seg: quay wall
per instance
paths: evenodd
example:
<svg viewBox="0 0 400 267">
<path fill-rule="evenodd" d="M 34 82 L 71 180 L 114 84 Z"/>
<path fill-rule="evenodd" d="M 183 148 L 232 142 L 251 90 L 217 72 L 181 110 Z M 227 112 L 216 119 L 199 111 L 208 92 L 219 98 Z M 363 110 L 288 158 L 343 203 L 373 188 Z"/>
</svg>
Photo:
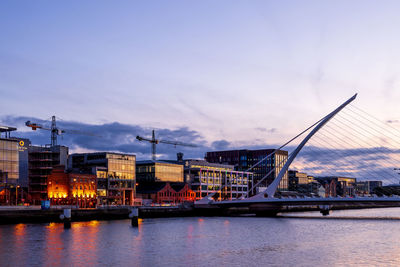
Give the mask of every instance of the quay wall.
<svg viewBox="0 0 400 267">
<path fill-rule="evenodd" d="M 131 206 L 115 207 L 105 207 L 93 209 L 78 209 L 67 206 L 59 206 L 46 210 L 42 210 L 39 206 L 23 207 L 4 207 L 0 207 L 0 224 L 34 223 L 61 222 L 60 216 L 63 212 L 63 208 L 71 208 L 71 221 L 109 220 L 128 219 L 132 208 Z M 155 206 L 147 207 L 145 206 L 139 207 L 139 218 L 149 218 L 172 217 L 180 217 L 195 216 L 197 215 L 192 205 L 185 204 L 178 206 Z"/>
<path fill-rule="evenodd" d="M 239 207 L 226 209 L 222 209 L 215 207 L 211 207 L 195 208 L 193 204 L 185 203 L 184 205 L 174 206 L 143 206 L 139 207 L 139 218 L 183 217 L 204 216 L 230 216 L 255 215 L 255 213 L 244 207 Z M 0 224 L 34 223 L 63 222 L 60 218 L 64 208 L 71 208 L 67 206 L 61 206 L 53 207 L 48 210 L 41 210 L 39 206 L 23 207 L 8 207 L 0 206 Z M 128 219 L 132 208 L 131 206 L 125 206 L 121 207 L 104 207 L 93 209 L 71 209 L 71 220 L 74 221 L 107 220 Z M 289 212 L 320 211 L 319 206 L 300 206 L 280 207 L 276 212 L 271 214 Z M 356 209 L 375 208 L 394 207 L 399 205 L 343 205 L 341 206 L 331 206 L 330 210 Z"/>
</svg>

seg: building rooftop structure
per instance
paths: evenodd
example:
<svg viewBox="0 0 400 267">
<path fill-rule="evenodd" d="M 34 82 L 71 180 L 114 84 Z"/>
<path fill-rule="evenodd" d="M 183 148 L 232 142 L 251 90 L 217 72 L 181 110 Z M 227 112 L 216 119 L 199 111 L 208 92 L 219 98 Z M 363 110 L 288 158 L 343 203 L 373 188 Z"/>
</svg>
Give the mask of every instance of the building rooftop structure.
<svg viewBox="0 0 400 267">
<path fill-rule="evenodd" d="M 16 131 L 18 129 L 14 127 L 4 126 L 0 125 L 0 138 L 2 137 L 2 133 L 5 133 L 5 138 L 9 138 L 11 137 L 10 134 L 12 131 Z"/>
</svg>

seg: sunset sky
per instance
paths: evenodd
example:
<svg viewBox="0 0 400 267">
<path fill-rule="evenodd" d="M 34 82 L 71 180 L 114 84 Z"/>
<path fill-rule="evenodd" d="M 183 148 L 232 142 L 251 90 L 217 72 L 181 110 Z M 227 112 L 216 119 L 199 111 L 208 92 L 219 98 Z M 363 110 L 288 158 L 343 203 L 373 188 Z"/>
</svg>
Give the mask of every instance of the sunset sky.
<svg viewBox="0 0 400 267">
<path fill-rule="evenodd" d="M 118 138 L 132 140 L 138 134 L 149 136 L 153 127 L 166 139 L 177 139 L 216 149 L 250 146 L 262 147 L 281 144 L 322 117 L 355 93 L 360 93 L 355 104 L 384 121 L 391 121 L 394 127 L 398 127 L 400 90 L 399 70 L 400 60 L 400 2 L 396 1 L 348 1 L 102 1 L 4 1 L 0 1 L 0 93 L 0 124 L 15 126 L 24 131 L 30 130 L 22 124 L 26 119 L 47 120 L 53 115 L 61 118 L 65 126 L 78 127 L 101 132 L 106 128 L 119 132 Z M 48 139 L 48 133 L 28 132 L 28 136 L 39 142 Z M 76 151 L 108 148 L 99 145 L 72 148 Z"/>
</svg>

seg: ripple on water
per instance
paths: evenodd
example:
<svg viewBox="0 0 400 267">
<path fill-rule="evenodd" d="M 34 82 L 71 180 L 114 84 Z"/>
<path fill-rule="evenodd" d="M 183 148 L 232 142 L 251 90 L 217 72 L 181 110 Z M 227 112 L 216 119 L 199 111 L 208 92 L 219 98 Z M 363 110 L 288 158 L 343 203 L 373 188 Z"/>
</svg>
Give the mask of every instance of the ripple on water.
<svg viewBox="0 0 400 267">
<path fill-rule="evenodd" d="M 233 217 L 144 219 L 138 228 L 131 228 L 129 220 L 73 223 L 71 229 L 64 230 L 62 224 L 10 225 L 0 226 L 0 266 L 25 266 L 30 265 L 47 266 L 64 265 L 71 266 L 94 265 L 101 266 L 118 265 L 141 266 L 260 266 L 264 265 L 279 266 L 344 266 L 355 265 L 400 266 L 400 250 L 397 244 L 400 237 L 400 225 L 396 218 L 400 218 L 400 209 L 394 209 L 333 212 L 336 219 L 310 219 L 306 216 L 322 218 L 320 213 L 289 214 L 295 218 L 277 218 Z M 372 219 L 359 219 L 364 216 Z"/>
</svg>

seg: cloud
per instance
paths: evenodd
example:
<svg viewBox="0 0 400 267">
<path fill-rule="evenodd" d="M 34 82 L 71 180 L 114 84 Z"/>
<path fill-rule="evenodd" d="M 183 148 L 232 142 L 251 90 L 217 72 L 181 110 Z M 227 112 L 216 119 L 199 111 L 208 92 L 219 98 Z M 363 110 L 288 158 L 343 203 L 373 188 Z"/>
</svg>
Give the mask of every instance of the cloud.
<svg viewBox="0 0 400 267">
<path fill-rule="evenodd" d="M 387 183 L 399 182 L 399 176 L 395 173 L 393 169 L 400 165 L 399 156 L 400 158 L 400 149 L 393 149 L 384 147 L 366 148 L 342 149 L 330 149 L 313 146 L 305 146 L 296 159 L 291 168 L 299 170 L 315 176 L 329 176 L 336 175 L 341 176 L 354 177 L 360 180 L 381 180 Z"/>
<path fill-rule="evenodd" d="M 211 146 L 213 146 L 211 147 L 217 150 L 222 150 L 226 149 L 230 146 L 230 142 L 229 142 L 225 140 L 220 140 L 212 142 Z"/>
<path fill-rule="evenodd" d="M 362 180 L 371 179 L 383 180 L 388 183 L 398 182 L 400 177 L 392 168 L 400 168 L 400 149 L 394 149 L 383 147 L 370 148 L 336 149 L 323 148 L 311 145 L 306 145 L 292 164 L 290 169 L 297 169 L 314 176 L 337 175 L 355 177 Z M 139 135 L 150 139 L 152 128 L 116 122 L 99 124 L 88 124 L 80 122 L 59 120 L 56 125 L 67 132 L 58 138 L 58 143 L 69 147 L 72 153 L 82 152 L 109 151 L 136 154 L 138 160 L 151 159 L 151 145 L 147 142 L 141 142 L 135 139 Z M 203 158 L 207 151 L 243 149 L 249 149 L 253 150 L 279 147 L 279 145 L 254 145 L 254 140 L 247 140 L 246 145 L 223 139 L 210 142 L 204 139 L 201 133 L 186 127 L 174 129 L 156 129 L 156 138 L 187 143 L 196 144 L 196 148 L 161 144 L 157 145 L 158 159 L 176 159 L 176 152 L 184 152 L 184 158 Z M 20 130 L 11 134 L 12 136 L 28 138 L 36 145 L 50 144 L 50 132 L 43 130 L 32 131 L 25 125 L 25 121 L 30 120 L 50 128 L 50 122 L 36 118 L 24 116 L 5 116 L 0 118 L 0 124 L 16 127 Z M 296 147 L 289 145 L 284 150 L 293 151 Z M 77 134 L 70 130 L 77 130 L 86 134 Z M 89 135 L 94 133 L 96 136 Z"/>
<path fill-rule="evenodd" d="M 58 144 L 68 146 L 71 153 L 102 151 L 109 151 L 136 154 L 138 159 L 147 159 L 151 158 L 151 147 L 150 143 L 136 140 L 137 135 L 150 139 L 153 128 L 147 127 L 143 127 L 139 125 L 125 124 L 117 122 L 108 122 L 100 124 L 90 124 L 72 121 L 57 120 L 57 127 L 67 132 L 58 137 Z M 157 144 L 157 150 L 158 158 L 169 159 L 175 159 L 178 152 L 184 153 L 184 158 L 204 158 L 206 152 L 218 150 L 237 149 L 257 149 L 274 148 L 278 146 L 274 145 L 254 145 L 250 144 L 244 146 L 224 139 L 213 141 L 205 140 L 201 133 L 186 127 L 182 127 L 175 129 L 159 128 L 155 130 L 157 139 L 183 142 L 197 145 L 197 147 L 192 147 L 178 146 L 163 144 Z M 51 124 L 50 120 L 43 120 L 38 118 L 25 116 L 4 116 L 0 118 L 1 124 L 17 127 L 19 129 L 11 135 L 30 139 L 33 145 L 42 145 L 49 144 L 51 135 L 50 131 L 40 130 L 33 131 L 24 124 L 28 120 L 42 125 L 47 128 L 50 128 Z M 83 134 L 76 133 L 78 131 Z"/>
<path fill-rule="evenodd" d="M 57 127 L 67 132 L 58 137 L 58 143 L 70 147 L 72 152 L 95 151 L 110 151 L 137 154 L 138 158 L 149 159 L 151 155 L 151 147 L 150 143 L 136 140 L 137 135 L 151 139 L 151 134 L 152 128 L 143 127 L 139 125 L 124 124 L 117 122 L 99 124 L 95 125 L 72 121 L 57 121 Z M 169 158 L 175 158 L 176 152 L 183 152 L 188 157 L 200 158 L 204 156 L 205 151 L 208 150 L 206 142 L 200 133 L 186 127 L 182 127 L 177 129 L 156 129 L 156 138 L 158 139 L 183 142 L 198 145 L 194 148 L 190 147 L 161 144 L 157 144 L 157 153 Z M 3 124 L 17 127 L 22 130 L 13 133 L 14 136 L 29 138 L 34 145 L 41 145 L 50 144 L 51 131 L 41 130 L 31 131 L 24 125 L 27 120 L 40 124 L 50 129 L 50 122 L 36 118 L 22 116 L 18 117 L 10 116 L 5 116 L 0 120 Z M 76 131 L 78 131 L 84 134 L 77 134 Z"/>
<path fill-rule="evenodd" d="M 277 131 L 277 129 L 276 128 L 272 128 L 268 129 L 263 127 L 258 127 L 254 129 L 261 132 L 272 133 L 278 132 Z"/>
</svg>

